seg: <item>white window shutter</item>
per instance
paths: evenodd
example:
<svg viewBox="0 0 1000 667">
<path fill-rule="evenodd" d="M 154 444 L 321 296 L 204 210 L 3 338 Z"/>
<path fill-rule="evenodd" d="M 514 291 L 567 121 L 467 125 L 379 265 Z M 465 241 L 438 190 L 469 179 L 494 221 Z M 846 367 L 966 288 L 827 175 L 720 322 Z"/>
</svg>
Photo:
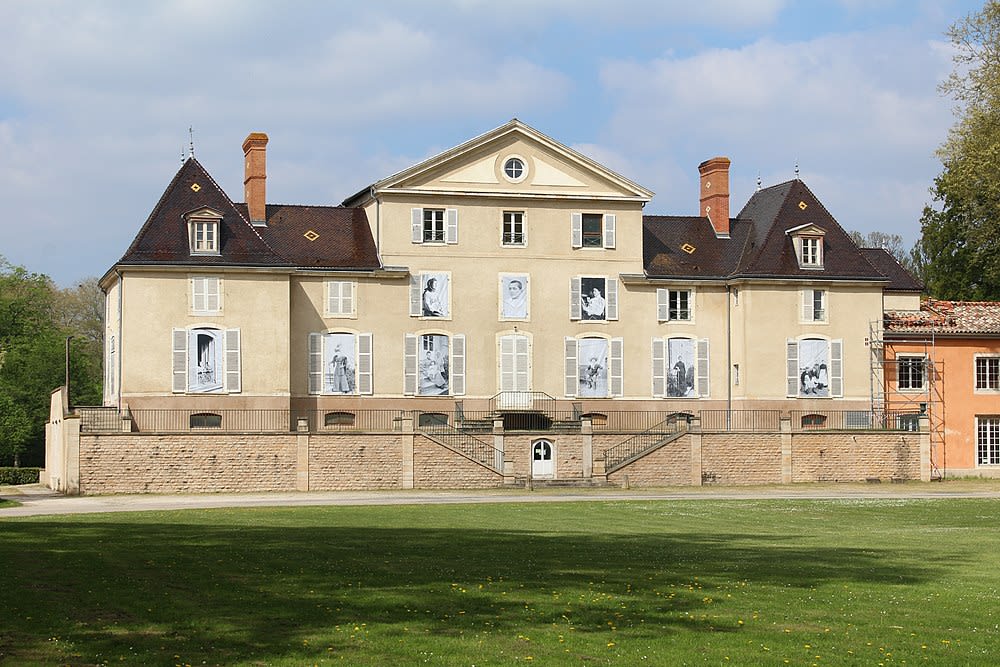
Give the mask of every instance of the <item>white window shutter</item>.
<svg viewBox="0 0 1000 667">
<path fill-rule="evenodd" d="M 451 244 L 458 244 L 458 213 L 457 209 L 446 209 L 445 213 L 446 229 L 446 243 Z"/>
<path fill-rule="evenodd" d="M 191 279 L 192 293 L 192 312 L 204 312 L 206 303 L 205 300 L 205 278 L 199 277 L 195 277 Z"/>
<path fill-rule="evenodd" d="M 801 317 L 802 321 L 807 322 L 813 321 L 813 290 L 809 289 L 804 289 L 802 292 L 802 312 Z"/>
<path fill-rule="evenodd" d="M 226 388 L 229 393 L 241 393 L 241 371 L 240 328 L 225 329 L 224 336 L 226 376 Z"/>
<path fill-rule="evenodd" d="M 571 244 L 573 248 L 581 248 L 583 244 L 582 217 L 582 213 L 571 213 Z"/>
<path fill-rule="evenodd" d="M 607 249 L 614 249 L 616 242 L 616 214 L 605 214 L 603 220 L 604 227 L 603 232 L 603 246 Z"/>
<path fill-rule="evenodd" d="M 310 333 L 308 344 L 308 390 L 310 394 L 319 394 L 322 390 L 323 341 L 323 335 L 319 333 Z"/>
<path fill-rule="evenodd" d="M 209 312 L 218 312 L 220 308 L 221 280 L 217 277 L 205 278 L 205 310 Z"/>
<path fill-rule="evenodd" d="M 606 280 L 606 290 L 607 294 L 606 305 L 606 320 L 618 320 L 618 280 L 612 278 Z"/>
<path fill-rule="evenodd" d="M 565 394 L 568 397 L 574 397 L 578 394 L 579 380 L 578 375 L 579 371 L 578 364 L 578 341 L 573 338 L 565 338 L 564 344 Z"/>
<path fill-rule="evenodd" d="M 346 315 L 351 315 L 355 314 L 355 302 L 354 297 L 355 287 L 355 283 L 350 281 L 341 282 L 341 314 Z"/>
<path fill-rule="evenodd" d="M 421 298 L 421 294 L 420 275 L 410 275 L 410 282 L 409 305 L 409 313 L 411 317 L 422 315 Z"/>
<path fill-rule="evenodd" d="M 571 280 L 570 307 L 570 320 L 580 320 L 582 317 L 581 288 L 581 277 L 573 277 Z"/>
<path fill-rule="evenodd" d="M 515 372 L 514 379 L 515 391 L 530 391 L 530 352 L 529 337 L 521 335 L 515 338 L 514 345 Z"/>
<path fill-rule="evenodd" d="M 342 283 L 338 281 L 326 281 L 327 293 L 327 303 L 326 312 L 332 315 L 336 315 L 339 314 L 340 304 L 340 287 Z"/>
<path fill-rule="evenodd" d="M 657 398 L 662 397 L 666 394 L 666 378 L 665 367 L 666 363 L 665 342 L 662 338 L 652 338 L 652 395 Z"/>
<path fill-rule="evenodd" d="M 423 243 L 423 208 L 411 208 L 411 243 Z"/>
<path fill-rule="evenodd" d="M 418 343 L 417 336 L 412 334 L 406 334 L 404 344 L 404 394 L 409 395 L 414 395 L 417 391 L 417 353 Z"/>
<path fill-rule="evenodd" d="M 177 393 L 182 393 L 186 391 L 187 387 L 187 330 L 183 329 L 173 329 L 172 334 L 172 392 Z"/>
<path fill-rule="evenodd" d="M 466 343 L 464 335 L 459 334 L 452 336 L 451 347 L 452 356 L 449 381 L 450 381 L 452 395 L 464 395 L 466 392 Z"/>
<path fill-rule="evenodd" d="M 373 392 L 373 342 L 371 333 L 362 333 L 357 336 L 358 346 L 358 357 L 357 361 L 358 377 L 358 393 L 364 395 L 371 395 Z"/>
<path fill-rule="evenodd" d="M 709 396 L 710 392 L 709 380 L 710 376 L 709 369 L 709 339 L 700 339 L 697 343 L 697 391 L 699 396 L 704 398 Z"/>
<path fill-rule="evenodd" d="M 786 368 L 787 384 L 786 395 L 789 397 L 794 397 L 798 395 L 799 387 L 798 358 L 798 346 L 797 341 L 790 339 L 786 341 Z"/>
<path fill-rule="evenodd" d="M 623 338 L 613 338 L 610 342 L 609 376 L 610 384 L 610 392 L 611 396 L 623 396 Z"/>
<path fill-rule="evenodd" d="M 499 391 L 515 391 L 515 375 L 516 371 L 515 350 L 515 342 L 516 336 L 510 335 L 500 337 L 499 354 Z"/>
<path fill-rule="evenodd" d="M 830 390 L 831 396 L 843 397 L 843 371 L 842 348 L 842 339 L 830 340 Z"/>
<path fill-rule="evenodd" d="M 657 319 L 662 322 L 669 320 L 669 301 L 668 303 L 669 291 L 665 288 L 657 288 Z"/>
</svg>

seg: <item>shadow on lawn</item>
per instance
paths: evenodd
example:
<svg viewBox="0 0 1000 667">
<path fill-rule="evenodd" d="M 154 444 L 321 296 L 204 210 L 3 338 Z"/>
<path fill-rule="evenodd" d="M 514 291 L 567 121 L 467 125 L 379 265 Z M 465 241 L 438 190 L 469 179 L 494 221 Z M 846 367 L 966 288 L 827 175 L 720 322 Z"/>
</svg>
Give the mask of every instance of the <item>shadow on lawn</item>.
<svg viewBox="0 0 1000 667">
<path fill-rule="evenodd" d="M 681 628 L 720 631 L 684 613 L 704 611 L 704 597 L 738 584 L 808 587 L 833 582 L 913 585 L 935 580 L 938 569 L 925 559 L 890 548 L 803 547 L 790 538 L 739 534 L 721 536 L 692 533 L 607 535 L 476 529 L 201 525 L 87 522 L 6 522 L 0 542 L 0 569 L 18 575 L 0 590 L 0 608 L 7 610 L 0 634 L 0 660 L 50 656 L 52 636 L 70 640 L 83 661 L 116 660 L 119 654 L 136 663 L 209 656 L 210 663 L 274 658 L 293 661 L 315 655 L 317 648 L 303 649 L 303 642 L 319 633 L 331 636 L 334 626 L 401 634 L 414 628 L 439 636 L 482 632 L 503 638 L 529 628 L 573 627 L 576 632 L 607 632 L 609 621 L 637 636 L 666 633 Z M 344 635 L 335 651 L 361 650 Z M 725 613 L 724 601 L 715 612 Z"/>
</svg>

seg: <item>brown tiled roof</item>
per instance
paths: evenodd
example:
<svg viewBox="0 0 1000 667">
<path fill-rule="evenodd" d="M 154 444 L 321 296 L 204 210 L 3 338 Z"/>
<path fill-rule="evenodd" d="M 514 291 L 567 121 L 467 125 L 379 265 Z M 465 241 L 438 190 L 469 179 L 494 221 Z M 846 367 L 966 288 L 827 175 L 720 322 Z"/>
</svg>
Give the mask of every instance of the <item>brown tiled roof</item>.
<svg viewBox="0 0 1000 667">
<path fill-rule="evenodd" d="M 191 266 L 257 266 L 338 269 L 375 269 L 380 265 L 364 210 L 335 207 L 268 205 L 266 211 L 268 226 L 252 226 L 249 221 L 246 204 L 234 204 L 193 156 L 185 162 L 163 194 L 131 245 L 119 261 L 119 265 L 148 265 L 181 264 Z M 219 255 L 191 255 L 187 227 L 184 215 L 207 206 L 222 215 Z"/>
<path fill-rule="evenodd" d="M 643 216 L 643 261 L 646 274 L 650 277 L 696 279 L 723 278 L 731 275 L 737 266 L 750 225 L 742 221 L 731 221 L 730 238 L 718 238 L 710 221 L 706 217 L 688 216 L 651 216 Z"/>
<path fill-rule="evenodd" d="M 889 290 L 921 292 L 924 287 L 908 270 L 903 267 L 891 253 L 881 248 L 860 248 L 861 252 L 874 268 L 891 280 L 885 288 Z"/>
<path fill-rule="evenodd" d="M 928 299 L 922 303 L 919 311 L 886 311 L 884 318 L 885 331 L 887 335 L 912 333 L 946 335 L 1000 335 L 1000 302 L 947 301 Z"/>
</svg>

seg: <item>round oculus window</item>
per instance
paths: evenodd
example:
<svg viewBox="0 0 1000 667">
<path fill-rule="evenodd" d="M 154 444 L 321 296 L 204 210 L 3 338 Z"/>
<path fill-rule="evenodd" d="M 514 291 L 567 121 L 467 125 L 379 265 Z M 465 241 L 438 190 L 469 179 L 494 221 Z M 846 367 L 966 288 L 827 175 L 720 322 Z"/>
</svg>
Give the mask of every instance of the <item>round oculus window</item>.
<svg viewBox="0 0 1000 667">
<path fill-rule="evenodd" d="M 503 167 L 504 175 L 510 180 L 516 182 L 523 180 L 526 175 L 526 169 L 524 161 L 518 157 L 511 157 L 506 160 Z"/>
</svg>

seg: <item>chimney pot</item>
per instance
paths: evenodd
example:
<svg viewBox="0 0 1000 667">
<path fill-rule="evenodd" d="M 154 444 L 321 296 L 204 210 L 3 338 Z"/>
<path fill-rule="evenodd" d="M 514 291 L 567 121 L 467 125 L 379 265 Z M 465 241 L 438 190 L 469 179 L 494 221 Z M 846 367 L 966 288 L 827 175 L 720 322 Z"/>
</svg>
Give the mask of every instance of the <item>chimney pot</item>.
<svg viewBox="0 0 1000 667">
<path fill-rule="evenodd" d="M 699 166 L 700 180 L 700 198 L 699 215 L 708 217 L 715 230 L 717 236 L 729 238 L 730 232 L 730 216 L 729 169 L 731 162 L 728 158 L 719 156 L 702 162 Z"/>
<path fill-rule="evenodd" d="M 266 146 L 268 142 L 268 136 L 261 132 L 251 132 L 242 144 L 245 156 L 245 171 L 244 186 L 245 198 L 251 222 L 263 224 L 266 222 Z"/>
</svg>

